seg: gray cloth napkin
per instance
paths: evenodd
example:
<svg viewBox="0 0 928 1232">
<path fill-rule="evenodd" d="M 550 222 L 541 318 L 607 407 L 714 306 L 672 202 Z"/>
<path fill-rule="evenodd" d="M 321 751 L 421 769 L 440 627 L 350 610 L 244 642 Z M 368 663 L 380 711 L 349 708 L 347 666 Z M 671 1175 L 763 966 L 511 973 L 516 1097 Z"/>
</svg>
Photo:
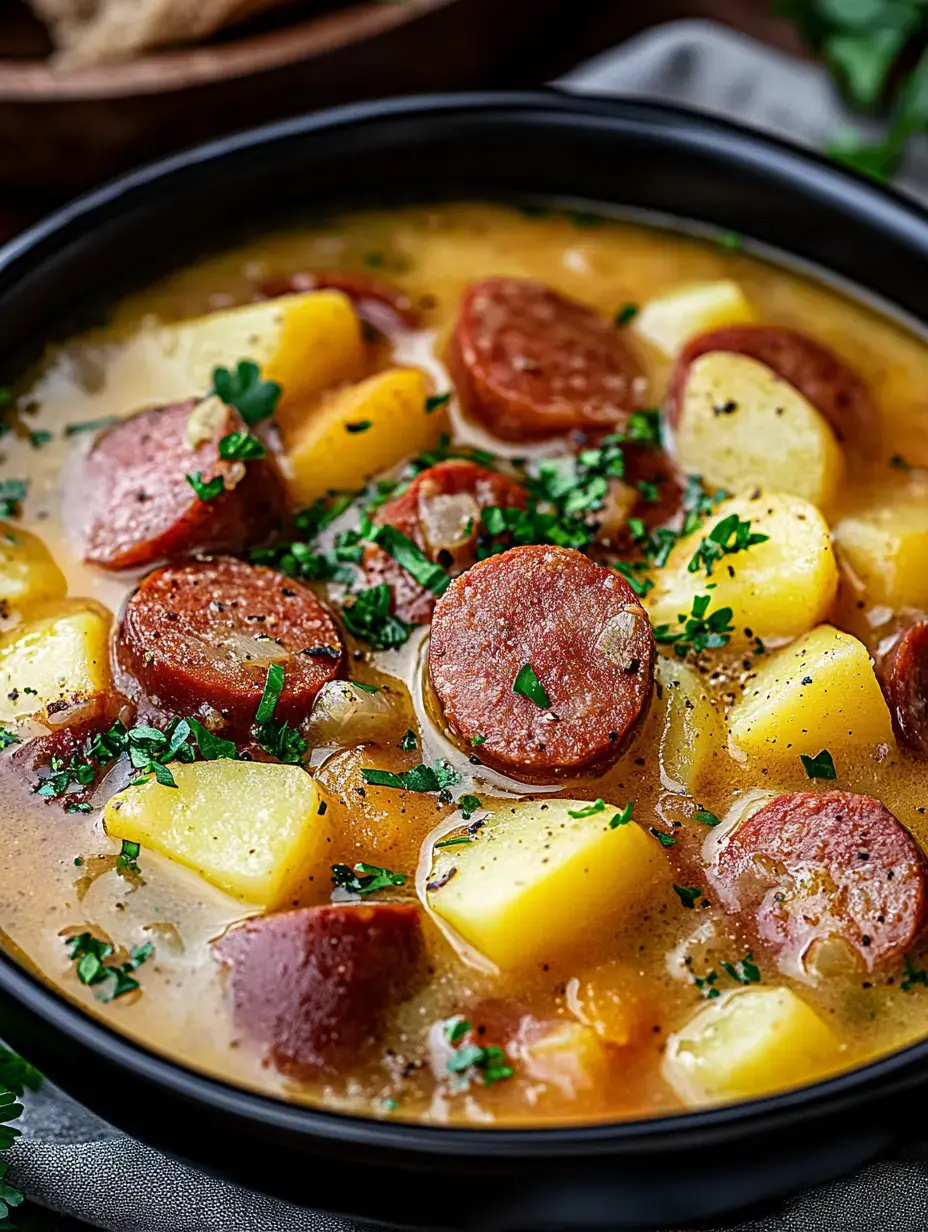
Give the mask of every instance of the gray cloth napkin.
<svg viewBox="0 0 928 1232">
<path fill-rule="evenodd" d="M 10 1150 L 11 1177 L 34 1201 L 115 1232 L 360 1232 L 356 1225 L 296 1207 L 207 1176 L 116 1131 L 48 1084 L 38 1094 L 27 1093 L 22 1139 Z M 703 109 L 815 147 L 853 123 L 820 67 L 800 62 L 704 21 L 683 21 L 652 30 L 574 70 L 557 84 L 574 91 L 649 97 Z M 926 1232 L 928 1221 L 928 1145 L 922 1145 L 873 1164 L 852 1177 L 795 1197 L 768 1218 L 730 1225 L 728 1232 Z M 928 198 L 928 143 L 913 151 L 899 184 L 914 195 Z"/>
</svg>

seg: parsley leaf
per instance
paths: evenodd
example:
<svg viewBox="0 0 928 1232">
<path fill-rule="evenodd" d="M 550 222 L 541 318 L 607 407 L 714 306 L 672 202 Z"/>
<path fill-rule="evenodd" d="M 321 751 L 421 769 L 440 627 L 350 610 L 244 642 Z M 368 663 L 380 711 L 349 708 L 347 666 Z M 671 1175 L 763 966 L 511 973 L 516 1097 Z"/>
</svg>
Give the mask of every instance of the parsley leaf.
<svg viewBox="0 0 928 1232">
<path fill-rule="evenodd" d="M 725 961 L 719 962 L 722 969 L 739 984 L 746 985 L 761 982 L 761 974 L 758 966 L 754 963 L 752 952 L 748 952 L 742 960 L 736 963 Z"/>
<path fill-rule="evenodd" d="M 113 953 L 112 945 L 99 939 L 89 932 L 84 932 L 66 940 L 69 957 L 76 965 L 76 973 L 80 982 L 88 986 L 96 987 L 95 996 L 106 1003 L 139 988 L 139 983 L 131 974 L 153 954 L 155 948 L 150 942 L 132 949 L 128 962 L 119 965 L 105 962 Z"/>
<path fill-rule="evenodd" d="M 680 900 L 684 908 L 692 909 L 703 892 L 701 887 L 689 886 L 683 886 L 673 883 L 673 888 Z"/>
<path fill-rule="evenodd" d="M 468 1071 L 473 1070 L 480 1076 L 485 1086 L 489 1086 L 498 1081 L 512 1077 L 514 1072 L 508 1062 L 504 1049 L 493 1045 L 485 1047 L 474 1044 L 470 1044 L 457 1049 L 447 1061 L 447 1072 L 456 1075 L 466 1075 Z M 462 1038 L 470 1028 L 469 1022 L 465 1029 L 457 1038 Z"/>
<path fill-rule="evenodd" d="M 903 978 L 900 983 L 900 987 L 905 993 L 918 986 L 928 987 L 928 971 L 915 967 L 910 955 L 906 954 L 904 957 Z"/>
<path fill-rule="evenodd" d="M 356 593 L 353 602 L 342 607 L 342 618 L 349 631 L 356 636 L 371 643 L 377 649 L 393 648 L 407 642 L 413 627 L 390 612 L 392 599 L 390 586 L 385 582 Z"/>
<path fill-rule="evenodd" d="M 233 432 L 221 438 L 218 445 L 220 459 L 232 461 L 244 461 L 257 460 L 266 456 L 267 450 L 261 441 L 247 432 Z"/>
<path fill-rule="evenodd" d="M 809 780 L 834 780 L 838 777 L 832 755 L 828 750 L 822 750 L 817 756 L 800 755 L 800 760 Z"/>
<path fill-rule="evenodd" d="M 85 421 L 78 421 L 67 424 L 64 430 L 65 435 L 68 436 L 86 432 L 93 432 L 105 427 L 110 426 L 118 421 L 117 417 L 111 415 Z"/>
<path fill-rule="evenodd" d="M 0 750 L 1 750 L 21 742 L 21 739 L 16 732 L 4 727 L 0 727 Z"/>
<path fill-rule="evenodd" d="M 186 719 L 198 750 L 205 760 L 216 760 L 223 759 L 236 760 L 238 756 L 238 751 L 234 742 L 217 736 L 206 728 L 195 718 Z"/>
<path fill-rule="evenodd" d="M 470 794 L 465 794 L 460 797 L 458 804 L 465 821 L 470 819 L 474 812 L 482 808 L 482 801 L 476 795 Z"/>
<path fill-rule="evenodd" d="M 335 885 L 363 897 L 384 889 L 403 886 L 407 879 L 405 874 L 393 872 L 385 868 L 359 862 L 352 867 L 342 864 L 331 865 L 332 880 Z"/>
<path fill-rule="evenodd" d="M 585 818 L 597 814 L 605 809 L 605 804 L 603 798 L 598 798 L 593 802 L 576 809 L 568 809 L 568 816 L 572 818 Z"/>
<path fill-rule="evenodd" d="M 742 520 L 734 513 L 719 521 L 701 542 L 688 566 L 688 571 L 695 574 L 704 566 L 707 576 L 711 576 L 713 568 L 725 555 L 737 553 L 770 540 L 768 535 L 750 531 L 750 520 Z"/>
<path fill-rule="evenodd" d="M 714 827 L 720 824 L 720 818 L 710 811 L 703 809 L 698 809 L 693 812 L 693 819 L 702 824 L 710 827 Z"/>
<path fill-rule="evenodd" d="M 251 360 L 240 360 L 233 372 L 223 367 L 215 368 L 212 375 L 213 385 L 211 392 L 218 396 L 225 405 L 233 407 L 249 427 L 269 418 L 274 414 L 282 392 L 280 385 L 275 382 L 262 380 L 260 367 Z"/>
<path fill-rule="evenodd" d="M 287 721 L 281 722 L 275 719 L 270 719 L 257 728 L 258 741 L 265 750 L 284 764 L 300 764 L 308 748 L 308 743 L 304 736 L 296 729 L 291 727 Z"/>
<path fill-rule="evenodd" d="M 519 694 L 526 697 L 537 706 L 544 709 L 550 708 L 552 704 L 549 696 L 537 676 L 530 663 L 525 663 L 519 670 L 513 684 L 513 693 Z"/>
<path fill-rule="evenodd" d="M 649 832 L 659 843 L 662 847 L 667 848 L 675 845 L 675 840 L 673 836 L 662 830 L 651 825 Z"/>
<path fill-rule="evenodd" d="M 264 691 L 256 712 L 255 721 L 259 725 L 266 722 L 273 717 L 279 698 L 285 683 L 285 673 L 282 665 L 274 663 L 268 667 Z"/>
<path fill-rule="evenodd" d="M 116 867 L 117 873 L 129 873 L 135 875 L 141 875 L 141 871 L 137 861 L 141 849 L 139 843 L 126 840 L 122 840 L 120 853 L 117 858 Z"/>
<path fill-rule="evenodd" d="M 679 617 L 684 625 L 682 630 L 672 631 L 668 624 L 656 625 L 652 631 L 657 644 L 673 645 L 675 654 L 682 659 L 691 651 L 698 655 L 708 650 L 721 648 L 728 644 L 734 627 L 731 623 L 733 612 L 732 607 L 721 607 L 710 613 L 708 609 L 711 601 L 711 595 L 694 596 L 690 615 Z"/>
<path fill-rule="evenodd" d="M 424 408 L 426 414 L 430 414 L 443 407 L 447 406 L 450 401 L 452 396 L 450 391 L 439 394 L 426 397 Z"/>
<path fill-rule="evenodd" d="M 16 479 L 8 479 L 0 481 L 0 518 L 11 518 L 19 515 L 21 503 L 27 498 L 28 481 Z"/>
<path fill-rule="evenodd" d="M 412 729 L 408 729 L 405 734 L 399 746 L 403 751 L 416 751 L 418 744 L 416 733 Z"/>
<path fill-rule="evenodd" d="M 609 829 L 614 829 L 629 823 L 632 818 L 634 805 L 634 801 L 631 801 L 610 819 L 609 824 Z"/>
<path fill-rule="evenodd" d="M 450 583 L 450 578 L 441 566 L 429 560 L 414 542 L 393 526 L 386 524 L 372 529 L 366 538 L 381 547 L 422 586 L 438 596 L 444 593 Z"/>
<path fill-rule="evenodd" d="M 614 320 L 614 324 L 618 327 L 623 327 L 631 323 L 638 314 L 640 310 L 637 304 L 628 302 L 622 305 L 615 315 Z"/>
<path fill-rule="evenodd" d="M 440 792 L 457 781 L 458 775 L 447 763 L 439 761 L 434 768 L 422 763 L 409 770 L 396 773 L 373 768 L 362 768 L 362 777 L 367 784 L 415 792 Z"/>
<path fill-rule="evenodd" d="M 353 422 L 346 422 L 344 426 L 345 430 L 350 434 L 359 434 L 367 431 L 372 425 L 372 421 L 368 420 Z"/>
<path fill-rule="evenodd" d="M 205 503 L 211 502 L 221 495 L 225 487 L 223 475 L 219 474 L 207 481 L 202 480 L 202 472 L 185 475 L 186 480 L 190 485 L 198 498 Z"/>
</svg>

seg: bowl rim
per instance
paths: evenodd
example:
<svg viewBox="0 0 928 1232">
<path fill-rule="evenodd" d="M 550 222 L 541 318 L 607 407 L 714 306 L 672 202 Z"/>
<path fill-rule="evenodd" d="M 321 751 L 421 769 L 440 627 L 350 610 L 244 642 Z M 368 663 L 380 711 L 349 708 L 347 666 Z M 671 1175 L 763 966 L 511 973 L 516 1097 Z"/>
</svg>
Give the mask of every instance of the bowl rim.
<svg viewBox="0 0 928 1232">
<path fill-rule="evenodd" d="M 361 1 L 296 20 L 279 28 L 235 37 L 219 43 L 152 49 L 132 59 L 59 69 L 52 60 L 28 60 L 0 59 L 0 102 L 47 104 L 66 101 L 114 99 L 166 94 L 248 77 L 312 59 L 384 33 L 453 4 L 457 0 L 408 0 L 404 3 Z"/>
<path fill-rule="evenodd" d="M 765 1132 L 796 1124 L 805 1114 L 837 1116 L 857 1106 L 868 1091 L 885 1099 L 928 1079 L 928 1037 L 855 1068 L 815 1083 L 760 1098 L 641 1119 L 495 1128 L 425 1124 L 338 1112 L 290 1101 L 208 1075 L 149 1048 L 83 1009 L 79 1003 L 0 949 L 0 989 L 56 1031 L 155 1088 L 248 1123 L 321 1140 L 427 1156 L 473 1155 L 475 1147 L 485 1147 L 501 1157 L 535 1159 L 678 1149 L 688 1143 L 701 1145 L 762 1124 Z M 136 204 L 152 192 L 169 193 L 175 178 L 244 153 L 318 133 L 382 121 L 484 113 L 489 120 L 520 115 L 531 122 L 572 116 L 691 153 L 708 153 L 749 169 L 760 167 L 803 195 L 821 199 L 928 256 L 928 212 L 896 190 L 875 184 L 811 151 L 700 112 L 643 100 L 576 95 L 548 89 L 536 91 L 477 91 L 410 96 L 345 105 L 273 123 L 221 138 L 147 165 L 76 199 L 0 248 L 0 291 L 86 232 L 120 203 Z"/>
</svg>

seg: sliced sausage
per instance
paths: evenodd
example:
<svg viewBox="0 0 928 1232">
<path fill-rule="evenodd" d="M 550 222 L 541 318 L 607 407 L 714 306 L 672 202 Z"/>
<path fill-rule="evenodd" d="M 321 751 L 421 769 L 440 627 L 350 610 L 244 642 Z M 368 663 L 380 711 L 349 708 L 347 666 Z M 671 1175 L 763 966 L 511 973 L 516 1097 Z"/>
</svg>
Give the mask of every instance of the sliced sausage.
<svg viewBox="0 0 928 1232">
<path fill-rule="evenodd" d="M 590 308 L 564 297 L 538 281 L 514 278 L 488 278 L 470 285 L 463 294 L 448 354 L 449 367 L 463 410 L 505 440 L 526 441 L 578 429 L 613 429 L 624 426 L 634 406 L 634 384 L 639 369 L 620 331 Z"/>
<path fill-rule="evenodd" d="M 902 633 L 883 662 L 881 674 L 884 691 L 889 705 L 897 735 L 914 754 L 923 759 L 928 758 L 928 621 L 923 620 L 913 625 Z"/>
<path fill-rule="evenodd" d="M 401 331 L 418 329 L 421 324 L 420 312 L 407 294 L 388 282 L 362 273 L 338 269 L 306 271 L 264 281 L 259 285 L 260 298 L 271 299 L 290 294 L 329 289 L 340 291 L 351 300 L 360 319 L 388 336 Z"/>
<path fill-rule="evenodd" d="M 265 539 L 284 517 L 286 503 L 283 482 L 270 457 L 246 463 L 220 460 L 217 441 L 244 426 L 234 410 L 216 405 L 216 417 L 204 427 L 188 428 L 198 402 L 190 401 L 142 412 L 102 432 L 85 461 L 81 495 L 87 514 L 83 553 L 87 561 L 112 569 L 146 566 L 171 557 L 199 551 L 239 550 Z M 185 477 L 200 472 L 204 483 L 222 475 L 225 489 L 212 501 L 201 500 Z M 197 431 L 209 435 L 198 440 Z"/>
<path fill-rule="evenodd" d="M 613 763 L 648 708 L 652 689 L 655 648 L 648 618 L 625 579 L 573 550 L 548 546 L 517 547 L 479 563 L 452 582 L 435 607 L 429 651 L 430 679 L 448 727 L 487 764 L 521 779 L 542 781 Z M 517 676 L 527 664 L 551 701 L 549 707 L 513 690 Z"/>
<path fill-rule="evenodd" d="M 298 722 L 306 716 L 320 687 L 338 674 L 344 652 L 340 637 L 331 616 L 309 588 L 272 570 L 222 556 L 163 568 L 147 576 L 127 603 L 117 639 L 117 657 L 121 668 L 137 681 L 156 706 L 186 714 L 197 713 L 202 705 L 213 707 L 235 724 L 251 723 L 262 696 L 270 663 L 281 663 L 286 679 L 274 713 L 277 719 Z"/>
<path fill-rule="evenodd" d="M 710 876 L 723 904 L 731 910 L 748 914 L 761 942 L 773 949 L 786 970 L 800 971 L 814 944 L 838 937 L 858 953 L 869 971 L 903 955 L 922 925 L 925 906 L 925 863 L 920 850 L 893 814 L 878 799 L 844 791 L 798 793 L 775 798 L 739 825 L 723 845 Z"/>
<path fill-rule="evenodd" d="M 527 496 L 524 488 L 514 480 L 466 460 L 453 459 L 438 464 L 420 473 L 399 497 L 382 506 L 375 519 L 378 524 L 393 526 L 411 540 L 432 560 L 440 564 L 452 574 L 459 573 L 474 564 L 481 512 L 491 506 L 525 508 Z M 434 606 L 435 596 L 423 587 L 384 550 L 375 545 L 365 549 L 363 567 L 370 586 L 385 582 L 391 586 L 396 615 L 412 624 L 428 623 Z"/>
<path fill-rule="evenodd" d="M 748 356 L 769 367 L 782 379 L 795 387 L 827 420 L 839 440 L 866 450 L 874 446 L 878 433 L 878 415 L 869 387 L 854 370 L 825 346 L 799 331 L 784 327 L 746 324 L 722 327 L 697 336 L 688 342 L 678 356 L 669 386 L 667 412 L 670 423 L 675 425 L 682 411 L 689 367 L 698 357 L 711 352 L 732 352 Z"/>
<path fill-rule="evenodd" d="M 380 1035 L 388 1008 L 414 990 L 423 951 L 419 908 L 414 904 L 367 903 L 362 905 L 334 905 L 300 909 L 251 919 L 229 930 L 216 944 L 217 957 L 229 967 L 229 982 L 236 1023 L 246 1035 L 266 1048 L 269 1059 L 284 1073 L 304 1077 L 337 1072 L 340 1066 L 350 1066 Z"/>
</svg>

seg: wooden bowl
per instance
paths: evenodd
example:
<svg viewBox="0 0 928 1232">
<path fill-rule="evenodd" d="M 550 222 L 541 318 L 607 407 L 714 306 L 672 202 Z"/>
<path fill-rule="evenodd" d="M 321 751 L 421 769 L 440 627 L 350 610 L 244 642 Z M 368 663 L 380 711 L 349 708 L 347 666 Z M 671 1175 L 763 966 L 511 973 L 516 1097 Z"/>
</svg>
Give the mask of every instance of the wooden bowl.
<svg viewBox="0 0 928 1232">
<path fill-rule="evenodd" d="M 533 0 L 530 23 L 519 5 L 498 4 L 498 0 L 409 0 L 320 6 L 298 6 L 289 20 L 255 23 L 203 45 L 157 52 L 123 63 L 70 70 L 58 69 L 47 57 L 41 28 L 15 6 L 0 5 L 0 90 L 0 187 L 67 193 L 97 182 L 129 166 L 225 133 L 325 105 L 383 95 L 450 89 L 494 83 L 568 5 L 568 0 Z"/>
</svg>

